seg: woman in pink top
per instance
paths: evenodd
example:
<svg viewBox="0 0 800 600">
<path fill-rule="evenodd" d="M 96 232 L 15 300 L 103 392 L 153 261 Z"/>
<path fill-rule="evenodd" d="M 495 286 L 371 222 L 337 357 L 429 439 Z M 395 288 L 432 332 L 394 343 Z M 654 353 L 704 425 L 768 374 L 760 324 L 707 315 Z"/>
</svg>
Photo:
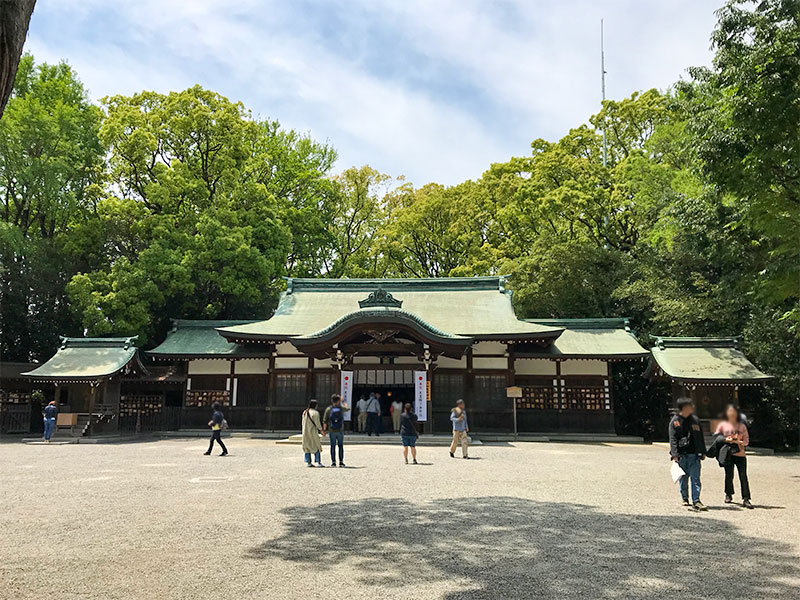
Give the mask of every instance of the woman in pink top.
<svg viewBox="0 0 800 600">
<path fill-rule="evenodd" d="M 733 479 L 735 466 L 738 471 L 744 507 L 752 510 L 753 506 L 750 501 L 750 492 L 747 474 L 747 466 L 745 449 L 749 444 L 749 434 L 746 426 L 742 421 L 740 411 L 735 405 L 731 404 L 726 409 L 726 420 L 720 423 L 715 431 L 715 435 L 724 435 L 727 442 L 736 448 L 732 453 L 731 458 L 724 467 L 725 473 L 725 503 L 731 503 L 734 492 Z"/>
</svg>

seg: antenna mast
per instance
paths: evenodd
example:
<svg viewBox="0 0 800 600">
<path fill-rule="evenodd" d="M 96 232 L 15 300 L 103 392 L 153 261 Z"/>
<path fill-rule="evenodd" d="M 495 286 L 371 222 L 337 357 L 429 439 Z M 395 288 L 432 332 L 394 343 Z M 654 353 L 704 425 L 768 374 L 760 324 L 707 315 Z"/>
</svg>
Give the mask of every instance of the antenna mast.
<svg viewBox="0 0 800 600">
<path fill-rule="evenodd" d="M 603 19 L 601 19 L 601 82 L 602 100 L 604 104 L 606 99 L 605 88 L 605 78 L 606 72 L 604 64 L 604 36 Z M 606 132 L 604 127 L 602 132 L 603 152 L 602 158 L 604 167 L 607 167 L 607 149 Z"/>
</svg>

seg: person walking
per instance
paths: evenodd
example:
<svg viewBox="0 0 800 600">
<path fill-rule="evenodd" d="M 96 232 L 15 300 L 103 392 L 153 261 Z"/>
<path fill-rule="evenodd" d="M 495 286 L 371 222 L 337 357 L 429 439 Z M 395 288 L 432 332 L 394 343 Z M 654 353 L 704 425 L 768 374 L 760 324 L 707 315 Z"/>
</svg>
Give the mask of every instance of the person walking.
<svg viewBox="0 0 800 600">
<path fill-rule="evenodd" d="M 304 454 L 304 460 L 308 467 L 313 467 L 311 456 L 314 453 L 314 459 L 317 467 L 323 467 L 321 460 L 321 456 L 322 446 L 320 436 L 323 432 L 319 413 L 317 410 L 317 399 L 311 399 L 308 406 L 302 414 L 302 443 Z"/>
<path fill-rule="evenodd" d="M 745 449 L 749 444 L 749 435 L 747 427 L 742 418 L 739 408 L 732 403 L 726 407 L 726 420 L 719 423 L 714 434 L 724 436 L 725 442 L 733 446 L 729 459 L 724 465 L 725 477 L 724 489 L 725 493 L 724 503 L 732 503 L 734 492 L 734 467 L 738 472 L 744 508 L 753 509 L 747 473 L 747 462 Z"/>
<path fill-rule="evenodd" d="M 455 459 L 455 454 L 456 448 L 460 445 L 462 449 L 462 459 L 468 459 L 468 420 L 464 405 L 463 399 L 459 399 L 456 404 L 456 407 L 451 411 L 450 418 L 453 428 L 453 437 L 450 449 L 450 457 Z"/>
<path fill-rule="evenodd" d="M 367 421 L 367 402 L 366 398 L 362 395 L 357 403 L 357 428 L 358 432 L 362 433 L 366 431 Z"/>
<path fill-rule="evenodd" d="M 374 392 L 372 392 L 367 403 L 367 432 L 370 437 L 374 432 L 376 436 L 380 436 L 379 429 L 379 423 L 381 412 L 380 403 Z"/>
<path fill-rule="evenodd" d="M 416 458 L 416 442 L 418 435 L 416 427 L 417 420 L 417 415 L 412 412 L 412 404 L 406 403 L 400 416 L 400 432 L 403 448 L 403 452 L 405 463 L 408 464 L 408 450 L 411 449 L 413 464 L 418 464 Z"/>
<path fill-rule="evenodd" d="M 51 439 L 56 423 L 57 416 L 59 411 L 55 400 L 48 403 L 43 410 L 43 420 L 44 426 L 43 441 L 50 443 Z"/>
<path fill-rule="evenodd" d="M 335 451 L 337 446 L 339 451 L 339 467 L 345 467 L 343 460 L 344 451 L 343 447 L 344 435 L 344 414 L 350 409 L 347 405 L 341 402 L 341 398 L 339 394 L 333 394 L 331 398 L 332 402 L 331 406 L 326 408 L 323 419 L 323 435 L 328 432 L 330 439 L 331 466 L 336 468 L 337 464 Z"/>
<path fill-rule="evenodd" d="M 203 455 L 211 455 L 215 440 L 218 443 L 222 450 L 220 456 L 224 456 L 228 455 L 228 451 L 221 438 L 221 431 L 225 428 L 227 428 L 227 424 L 221 411 L 221 406 L 219 402 L 215 402 L 212 406 L 213 410 L 212 417 L 208 424 L 212 431 L 208 449 Z"/>
<path fill-rule="evenodd" d="M 399 399 L 395 399 L 390 406 L 390 410 L 392 418 L 393 424 L 393 429 L 394 433 L 399 433 L 401 428 L 401 419 L 404 409 L 403 404 Z"/>
<path fill-rule="evenodd" d="M 701 462 L 705 457 L 704 440 L 699 421 L 694 414 L 695 407 L 691 399 L 683 397 L 677 400 L 678 414 L 672 417 L 669 426 L 670 458 L 678 464 L 685 473 L 680 480 L 680 491 L 684 506 L 693 506 L 694 510 L 704 511 L 708 508 L 700 501 L 701 485 Z M 692 505 L 689 501 L 689 479 L 691 483 Z"/>
</svg>

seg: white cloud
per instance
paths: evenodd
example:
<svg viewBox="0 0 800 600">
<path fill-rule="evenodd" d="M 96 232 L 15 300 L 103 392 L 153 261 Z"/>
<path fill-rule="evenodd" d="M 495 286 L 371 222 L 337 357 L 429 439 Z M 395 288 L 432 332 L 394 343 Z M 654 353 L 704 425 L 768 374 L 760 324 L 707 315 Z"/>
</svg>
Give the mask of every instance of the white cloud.
<svg viewBox="0 0 800 600">
<path fill-rule="evenodd" d="M 247 1 L 234 4 L 211 0 L 118 2 L 104 0 L 69 0 L 54 5 L 39 3 L 32 21 L 28 47 L 40 60 L 68 59 L 95 97 L 148 89 L 167 91 L 198 83 L 246 104 L 256 114 L 279 119 L 285 125 L 331 141 L 340 153 L 339 168 L 366 163 L 393 175 L 404 174 L 418 186 L 429 181 L 452 183 L 480 176 L 490 163 L 528 152 L 528 142 L 537 137 L 556 138 L 587 119 L 599 106 L 599 18 L 606 17 L 609 97 L 623 97 L 638 89 L 663 88 L 676 80 L 689 65 L 709 62 L 708 38 L 715 19 L 705 3 L 574 2 L 371 2 L 312 3 Z M 401 59 L 409 77 L 401 77 L 381 65 L 390 58 Z M 303 10 L 329 11 L 329 18 L 311 19 Z M 379 45 L 388 31 L 385 48 Z"/>
</svg>

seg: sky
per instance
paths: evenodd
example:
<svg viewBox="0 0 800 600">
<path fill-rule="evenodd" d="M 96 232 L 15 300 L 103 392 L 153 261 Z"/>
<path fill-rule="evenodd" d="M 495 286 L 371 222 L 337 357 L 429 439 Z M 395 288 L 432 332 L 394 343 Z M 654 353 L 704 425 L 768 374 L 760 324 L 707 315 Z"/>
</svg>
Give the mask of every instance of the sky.
<svg viewBox="0 0 800 600">
<path fill-rule="evenodd" d="M 332 144 L 340 154 L 335 171 L 366 164 L 394 177 L 403 176 L 417 187 L 432 182 L 451 184 L 480 177 L 490 164 L 529 154 L 533 139 L 556 140 L 600 110 L 600 18 L 605 22 L 606 91 L 608 99 L 621 99 L 638 90 L 665 89 L 680 78 L 688 78 L 686 67 L 710 64 L 709 40 L 720 1 L 694 0 L 560 0 L 279 0 L 38 0 L 25 45 L 38 61 L 69 61 L 95 101 L 112 94 L 131 94 L 145 89 L 166 93 L 199 84 L 247 106 L 256 117 L 276 119 L 283 125 Z"/>
</svg>

